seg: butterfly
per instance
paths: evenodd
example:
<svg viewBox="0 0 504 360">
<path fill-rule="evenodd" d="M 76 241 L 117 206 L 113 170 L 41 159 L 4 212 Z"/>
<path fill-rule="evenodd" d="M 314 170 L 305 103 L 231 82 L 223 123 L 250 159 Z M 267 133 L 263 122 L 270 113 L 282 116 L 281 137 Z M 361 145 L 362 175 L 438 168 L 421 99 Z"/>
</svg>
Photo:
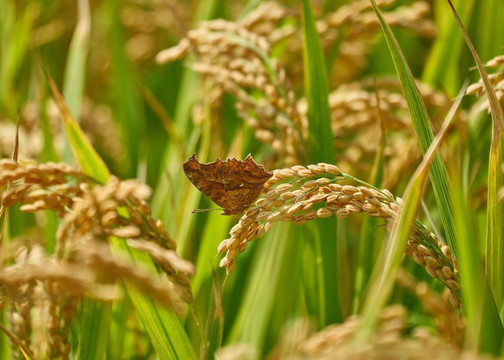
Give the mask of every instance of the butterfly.
<svg viewBox="0 0 504 360">
<path fill-rule="evenodd" d="M 253 159 L 250 154 L 243 160 L 238 160 L 234 158 L 223 161 L 219 158 L 212 162 L 207 164 L 199 163 L 195 154 L 183 164 L 184 172 L 193 185 L 199 190 L 217 204 L 223 208 L 222 215 L 238 215 L 244 212 L 257 198 L 260 194 L 265 184 L 273 175 L 273 173 L 264 169 L 263 165 L 257 164 Z"/>
</svg>

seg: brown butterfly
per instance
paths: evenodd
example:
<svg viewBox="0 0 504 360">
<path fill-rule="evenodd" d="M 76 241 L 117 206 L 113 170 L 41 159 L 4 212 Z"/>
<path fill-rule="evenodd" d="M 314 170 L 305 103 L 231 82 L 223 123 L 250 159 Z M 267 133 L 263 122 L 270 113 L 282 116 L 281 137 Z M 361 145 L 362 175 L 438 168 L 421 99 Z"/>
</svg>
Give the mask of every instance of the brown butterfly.
<svg viewBox="0 0 504 360">
<path fill-rule="evenodd" d="M 243 213 L 257 198 L 260 194 L 267 180 L 271 178 L 273 173 L 264 169 L 263 165 L 258 165 L 252 158 L 250 154 L 242 161 L 235 158 L 224 161 L 218 159 L 211 163 L 203 164 L 198 162 L 195 153 L 190 159 L 185 162 L 183 166 L 185 174 L 188 178 L 199 190 L 213 201 L 225 210 L 221 214 L 228 215 L 237 215 Z"/>
</svg>

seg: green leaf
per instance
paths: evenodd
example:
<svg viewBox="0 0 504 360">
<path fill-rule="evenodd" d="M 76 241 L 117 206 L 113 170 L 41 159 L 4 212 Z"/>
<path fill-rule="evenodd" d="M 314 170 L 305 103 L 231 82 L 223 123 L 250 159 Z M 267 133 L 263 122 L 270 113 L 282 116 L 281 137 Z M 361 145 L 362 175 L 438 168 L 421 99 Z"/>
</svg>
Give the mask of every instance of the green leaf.
<svg viewBox="0 0 504 360">
<path fill-rule="evenodd" d="M 5 108 L 7 113 L 13 117 L 18 103 L 17 98 L 20 93 L 18 88 L 13 87 L 18 84 L 17 78 L 24 74 L 20 71 L 29 53 L 32 28 L 37 21 L 37 17 L 40 11 L 40 4 L 37 2 L 28 2 L 21 6 L 15 1 L 0 1 L 0 103 L 1 107 Z"/>
<path fill-rule="evenodd" d="M 219 285 L 216 278 L 214 273 L 213 280 L 213 285 L 215 301 L 216 305 L 215 308 L 215 312 L 213 318 L 211 322 L 211 326 L 209 336 L 208 347 L 206 353 L 205 359 L 214 359 L 215 353 L 222 345 L 223 337 L 223 315 L 224 311 L 222 306 L 222 302 L 221 295 L 219 289 Z"/>
<path fill-rule="evenodd" d="M 294 237 L 292 240 L 296 243 L 304 243 L 302 270 L 303 278 L 303 284 L 306 304 L 309 315 L 315 318 L 320 329 L 329 324 L 336 323 L 341 320 L 341 308 L 339 294 L 338 264 L 337 221 L 335 217 L 330 217 L 325 219 L 319 219 L 315 222 L 304 225 L 305 229 L 294 232 Z"/>
<path fill-rule="evenodd" d="M 330 111 L 328 101 L 328 85 L 324 59 L 319 36 L 316 27 L 309 0 L 301 0 L 302 8 L 303 48 L 303 54 L 305 78 L 305 92 L 308 104 L 309 137 L 310 159 L 311 163 L 323 162 L 334 163 L 334 149 L 331 125 Z"/>
<path fill-rule="evenodd" d="M 110 359 L 115 359 L 123 357 L 127 354 L 126 350 L 129 343 L 126 339 L 128 329 L 127 325 L 132 306 L 129 298 L 126 296 L 119 301 L 114 302 L 112 309 L 112 322 L 110 328 L 110 332 L 109 345 L 107 351 L 107 357 Z"/>
<path fill-rule="evenodd" d="M 462 297 L 466 322 L 467 334 L 465 347 L 469 349 L 476 349 L 497 355 L 501 350 L 504 336 L 504 332 L 489 284 L 481 262 L 482 258 L 478 238 L 475 234 L 472 217 L 473 211 L 468 204 L 461 186 L 455 175 L 452 187 L 452 200 L 455 205 L 454 210 L 454 216 L 457 227 L 460 231 L 460 254 L 458 260 L 460 272 L 460 281 L 462 289 Z"/>
<path fill-rule="evenodd" d="M 107 350 L 109 333 L 111 321 L 111 304 L 103 303 L 103 302 L 91 299 L 84 299 L 82 306 L 82 319 L 80 323 L 78 359 L 104 359 Z"/>
<path fill-rule="evenodd" d="M 113 0 L 102 1 L 102 19 L 105 23 L 102 28 L 106 31 L 107 43 L 111 64 L 110 73 L 111 81 L 115 86 L 109 88 L 109 95 L 116 104 L 114 117 L 120 128 L 123 141 L 123 148 L 126 153 L 126 160 L 121 163 L 119 176 L 131 178 L 139 176 L 138 172 L 139 162 L 143 160 L 146 138 L 146 119 L 142 99 L 136 85 L 139 81 L 137 74 L 126 53 L 126 36 L 119 16 L 121 3 Z"/>
<path fill-rule="evenodd" d="M 501 321 L 504 322 L 504 217 L 504 203 L 500 198 L 499 193 L 504 186 L 504 176 L 501 167 L 504 162 L 504 139 L 500 130 L 497 134 L 493 133 L 489 159 L 488 186 L 487 211 L 487 223 L 486 252 L 485 257 L 487 274 L 494 297 L 499 310 Z"/>
<path fill-rule="evenodd" d="M 309 0 L 301 0 L 302 9 L 303 53 L 305 80 L 305 93 L 308 104 L 309 140 L 308 146 L 309 162 L 314 163 L 322 162 L 333 163 L 335 159 L 330 111 L 328 101 L 328 84 L 324 56 Z M 315 227 L 310 226 L 311 233 L 307 248 L 312 256 L 306 256 L 303 265 L 304 269 L 305 294 L 310 314 L 316 316 L 318 323 L 321 327 L 327 324 L 336 322 L 341 318 L 338 291 L 338 270 L 336 238 L 337 223 L 334 217 L 326 220 L 318 219 Z"/>
<path fill-rule="evenodd" d="M 422 78 L 423 81 L 437 86 L 446 89 L 450 94 L 455 95 L 461 84 L 459 72 L 461 58 L 463 53 L 462 50 L 463 40 L 461 36 L 456 23 L 450 15 L 443 2 L 437 2 L 432 6 L 436 6 L 435 10 L 437 23 L 439 29 L 439 33 L 427 59 Z M 463 18 L 469 20 L 474 11 L 475 0 L 460 0 L 456 2 L 462 10 Z"/>
<path fill-rule="evenodd" d="M 274 229 L 267 233 L 257 245 L 257 251 L 249 267 L 249 273 L 247 283 L 237 316 L 233 321 L 231 333 L 226 341 L 231 344 L 238 342 L 244 342 L 263 352 L 269 334 L 276 338 L 281 329 L 282 325 L 296 307 L 298 300 L 300 281 L 299 247 L 295 246 L 292 242 L 290 229 L 288 224 L 276 224 Z M 281 290 L 286 288 L 285 284 L 289 284 L 289 292 Z"/>
<path fill-rule="evenodd" d="M 78 5 L 79 9 L 77 22 L 73 37 L 69 48 L 67 64 L 66 63 L 63 91 L 69 108 L 74 118 L 80 117 L 80 109 L 82 100 L 86 70 L 86 60 L 88 52 L 91 22 L 89 5 L 88 0 L 79 0 Z"/>
<path fill-rule="evenodd" d="M 427 151 L 434 138 L 426 108 L 417 88 L 410 70 L 395 38 L 390 28 L 384 19 L 374 0 L 370 0 L 376 13 L 384 34 L 407 102 L 413 126 L 423 154 Z M 429 174 L 437 204 L 439 208 L 441 219 L 444 226 L 447 240 L 449 246 L 456 255 L 458 253 L 455 228 L 452 215 L 452 205 L 450 202 L 448 180 L 446 176 L 446 171 L 438 153 L 434 158 Z"/>
<path fill-rule="evenodd" d="M 488 275 L 489 284 L 492 291 L 482 285 L 487 283 L 484 279 L 483 274 L 479 274 L 480 269 L 473 263 L 479 264 L 478 252 L 471 240 L 464 237 L 465 241 L 461 244 L 466 250 L 461 258 L 461 276 L 467 275 L 476 277 L 472 279 L 478 283 L 466 280 L 464 299 L 470 302 L 467 304 L 468 326 L 473 328 L 472 332 L 474 345 L 478 344 L 481 350 L 497 354 L 502 350 L 502 341 L 504 337 L 504 330 L 502 323 L 504 316 L 504 288 L 502 280 L 504 275 L 504 205 L 499 199 L 499 191 L 504 185 L 504 176 L 501 170 L 501 165 L 504 160 L 504 113 L 483 65 L 457 13 L 450 0 L 448 0 L 451 9 L 476 63 L 487 94 L 492 116 L 492 139 L 490 151 L 488 182 L 487 233 L 486 246 L 487 250 L 486 257 L 486 267 Z M 501 316 L 494 316 L 496 311 L 495 306 L 497 306 Z M 458 222 L 463 225 L 464 218 Z M 483 302 L 485 307 L 481 309 Z M 478 326 L 481 320 L 481 328 Z M 475 332 L 480 329 L 481 333 Z"/>
<path fill-rule="evenodd" d="M 108 168 L 91 144 L 80 127 L 73 118 L 63 96 L 47 71 L 45 71 L 46 77 L 49 84 L 52 95 L 55 102 L 58 107 L 64 121 L 66 133 L 75 157 L 84 174 L 92 178 L 99 183 L 105 183 L 108 179 L 110 175 Z"/>
<path fill-rule="evenodd" d="M 158 303 L 149 295 L 137 290 L 135 286 L 125 281 L 126 288 L 129 296 L 134 306 L 136 312 L 150 338 L 152 344 L 157 354 L 160 359 L 196 359 L 196 355 L 189 339 L 180 321 L 174 311 L 166 308 Z M 112 239 L 111 248 L 114 254 L 127 255 L 132 261 L 149 267 L 155 273 L 155 266 L 151 259 L 147 254 L 136 251 L 129 247 L 124 240 Z"/>
<path fill-rule="evenodd" d="M 462 18 L 468 23 L 474 24 L 471 30 L 475 32 L 475 41 L 478 45 L 478 52 L 481 58 L 487 60 L 493 57 L 497 54 L 501 54 L 503 50 L 503 41 L 502 36 L 493 36 L 493 34 L 504 34 L 504 23 L 502 20 L 502 15 L 504 12 L 504 2 L 500 0 L 477 1 L 477 7 L 474 8 L 475 12 L 473 19 L 466 17 L 462 13 Z M 456 3 L 457 8 L 460 6 Z"/>
<path fill-rule="evenodd" d="M 377 253 L 383 238 L 383 230 L 379 225 L 381 220 L 366 215 L 363 221 L 359 242 L 359 248 L 358 263 L 356 272 L 355 291 L 353 302 L 353 312 L 356 313 L 360 309 L 363 294 L 365 289 L 368 285 L 372 271 L 372 267 L 375 262 Z M 383 179 L 384 161 L 384 154 L 386 143 L 386 138 L 383 119 L 380 114 L 381 133 L 380 138 L 380 146 L 375 158 L 370 178 L 369 183 L 377 188 L 381 188 Z M 377 105 L 377 110 L 379 113 L 380 103 L 378 94 L 376 91 Z"/>
<path fill-rule="evenodd" d="M 198 296 L 200 290 L 204 285 L 209 283 L 212 278 L 212 270 L 218 265 L 219 259 L 216 258 L 217 248 L 221 241 L 225 239 L 228 235 L 228 231 L 232 218 L 220 215 L 217 211 L 212 211 L 207 216 L 207 220 L 206 225 L 202 231 L 200 245 L 197 260 L 195 264 L 197 269 L 198 269 L 192 282 L 192 288 L 195 295 Z M 206 294 L 204 298 L 208 298 L 210 294 Z"/>
<path fill-rule="evenodd" d="M 369 290 L 363 306 L 363 320 L 356 337 L 356 341 L 362 343 L 367 341 L 372 334 L 378 318 L 392 291 L 397 276 L 397 272 L 403 258 L 407 242 L 410 237 L 412 227 L 422 199 L 422 191 L 431 165 L 436 157 L 437 151 L 448 130 L 449 126 L 460 103 L 465 89 L 463 89 L 448 114 L 438 134 L 425 154 L 423 159 L 408 183 L 404 196 L 404 202 L 400 207 L 399 213 L 394 222 L 388 241 L 383 247 L 382 256 L 374 267 Z"/>
</svg>

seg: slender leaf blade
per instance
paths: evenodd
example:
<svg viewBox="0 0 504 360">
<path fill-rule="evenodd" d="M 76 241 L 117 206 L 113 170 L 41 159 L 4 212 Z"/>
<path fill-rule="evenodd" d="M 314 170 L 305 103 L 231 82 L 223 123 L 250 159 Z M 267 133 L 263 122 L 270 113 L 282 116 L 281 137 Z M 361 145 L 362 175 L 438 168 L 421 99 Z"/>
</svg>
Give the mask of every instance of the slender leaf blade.
<svg viewBox="0 0 504 360">
<path fill-rule="evenodd" d="M 215 352 L 222 346 L 223 336 L 223 318 L 224 310 L 222 306 L 222 302 L 221 295 L 218 283 L 214 273 L 213 280 L 213 284 L 215 303 L 215 312 L 212 319 L 208 339 L 208 345 L 205 358 L 208 359 L 213 359 L 215 356 Z"/>
<path fill-rule="evenodd" d="M 103 359 L 105 356 L 107 348 L 111 322 L 111 304 L 104 303 L 93 299 L 85 299 L 82 306 L 82 320 L 80 324 L 78 359 Z"/>
<path fill-rule="evenodd" d="M 301 0 L 303 40 L 303 53 L 305 80 L 305 93 L 308 103 L 309 141 L 309 161 L 313 163 L 324 162 L 333 164 L 335 157 L 330 112 L 328 101 L 328 83 L 324 57 L 319 36 L 309 0 Z M 327 220 L 319 219 L 314 227 L 310 227 L 311 239 L 305 246 L 313 251 L 311 257 L 305 256 L 304 266 L 305 294 L 309 309 L 311 314 L 316 315 L 320 326 L 336 322 L 340 319 L 340 312 L 339 297 L 337 291 L 338 285 L 338 268 L 336 239 L 337 227 L 337 222 L 333 218 Z M 297 232 L 295 237 L 301 237 Z"/>
<path fill-rule="evenodd" d="M 456 20 L 475 61 L 488 97 L 492 118 L 492 140 L 490 149 L 488 191 L 486 255 L 487 270 L 489 285 L 492 291 L 486 288 L 480 289 L 481 284 L 467 283 L 465 299 L 472 300 L 478 294 L 485 297 L 477 301 L 472 307 L 468 305 L 468 320 L 476 326 L 482 316 L 482 321 L 479 346 L 482 350 L 498 354 L 502 347 L 502 340 L 504 336 L 504 329 L 502 323 L 504 316 L 504 288 L 502 281 L 504 274 L 504 204 L 499 199 L 498 192 L 504 185 L 504 176 L 501 170 L 501 165 L 504 159 L 504 113 L 481 61 L 452 3 L 448 0 L 450 6 Z M 479 262 L 477 257 L 468 259 L 464 263 L 468 268 L 463 268 L 468 274 L 479 269 L 473 269 L 472 261 Z M 466 239 L 467 243 L 462 243 L 467 250 L 465 256 L 475 256 L 473 246 L 470 239 Z M 497 317 L 493 316 L 496 309 L 501 314 Z M 479 306 L 485 300 L 485 307 L 480 310 Z"/>
<path fill-rule="evenodd" d="M 356 336 L 356 341 L 361 342 L 367 341 L 371 335 L 378 318 L 390 295 L 396 278 L 398 269 L 401 263 L 406 246 L 411 233 L 412 226 L 421 203 L 422 191 L 431 165 L 436 157 L 437 151 L 446 134 L 450 124 L 459 105 L 465 89 L 463 89 L 447 116 L 442 126 L 440 131 L 427 151 L 421 163 L 416 170 L 409 182 L 405 191 L 404 202 L 401 206 L 398 216 L 394 221 L 391 233 L 388 241 L 385 245 L 380 259 L 373 271 L 370 290 L 363 306 L 363 322 Z"/>
<path fill-rule="evenodd" d="M 370 0 L 378 18 L 391 54 L 408 106 L 413 126 L 423 154 L 427 151 L 434 138 L 430 124 L 428 114 L 413 77 L 399 46 L 390 28 L 384 19 L 374 0 Z M 440 156 L 437 153 L 431 166 L 429 175 L 431 180 L 436 200 L 439 207 L 441 219 L 444 226 L 448 243 L 450 247 L 456 255 L 458 253 L 456 237 L 456 230 L 452 215 L 452 205 L 450 202 L 448 181 L 445 169 Z"/>
<path fill-rule="evenodd" d="M 64 98 L 56 85 L 48 73 L 46 71 L 46 77 L 48 81 L 52 95 L 58 107 L 64 121 L 66 133 L 74 155 L 84 174 L 89 176 L 100 183 L 105 183 L 110 175 L 109 171 L 105 163 L 93 147 L 78 124 L 73 118 Z"/>
<path fill-rule="evenodd" d="M 319 37 L 313 16 L 309 0 L 301 0 L 302 8 L 303 48 L 303 53 L 305 77 L 305 90 L 308 103 L 309 139 L 309 144 L 311 152 L 310 160 L 315 163 L 318 162 L 325 162 L 332 163 L 334 160 L 334 151 L 329 104 L 328 103 L 328 85 L 324 59 Z"/>
<path fill-rule="evenodd" d="M 381 233 L 378 229 L 379 223 L 378 219 L 367 216 L 363 221 L 359 243 L 359 251 L 354 292 L 353 305 L 353 313 L 357 312 L 360 307 L 364 290 L 368 284 L 372 273 L 372 266 L 375 262 L 377 250 L 380 246 L 381 240 Z M 376 155 L 369 183 L 380 189 L 383 180 L 384 158 L 384 154 L 386 142 L 384 123 L 380 113 L 379 115 L 381 127 L 380 146 Z M 378 94 L 376 91 L 377 103 L 377 110 L 379 114 L 380 104 Z"/>
<path fill-rule="evenodd" d="M 450 94 L 455 95 L 459 88 L 461 83 L 458 71 L 458 65 L 461 60 L 462 54 L 462 38 L 459 33 L 456 22 L 449 17 L 449 13 L 442 8 L 443 4 L 440 1 L 437 5 L 436 13 L 438 18 L 437 25 L 439 29 L 439 33 L 427 59 L 422 78 L 423 81 L 438 86 L 447 90 Z M 456 2 L 461 7 L 463 16 L 468 19 L 473 12 L 474 8 L 475 0 L 460 0 Z"/>
<path fill-rule="evenodd" d="M 288 224 L 277 224 L 274 229 L 267 233 L 258 245 L 259 247 L 250 267 L 251 271 L 238 313 L 235 319 L 227 342 L 231 343 L 240 342 L 245 342 L 254 348 L 264 350 L 269 334 L 273 333 L 277 335 L 281 328 L 281 324 L 290 313 L 286 310 L 296 308 L 298 298 L 280 290 L 285 288 L 284 284 L 289 284 L 290 290 L 297 294 L 300 285 L 299 262 L 298 263 L 300 249 L 292 245 Z M 279 302 L 283 307 L 278 307 Z"/>
<path fill-rule="evenodd" d="M 125 283 L 128 294 L 131 299 L 138 317 L 142 322 L 151 340 L 153 346 L 160 359 L 196 359 L 196 355 L 189 339 L 180 321 L 174 311 L 170 310 L 156 302 L 152 297 L 138 290 L 131 284 L 126 281 Z M 155 272 L 155 267 L 152 261 L 148 255 L 131 249 L 125 242 L 118 239 L 113 239 L 111 249 L 116 254 L 127 255 L 133 261 L 149 267 Z"/>
<path fill-rule="evenodd" d="M 77 118 L 80 116 L 80 110 L 84 88 L 85 77 L 86 73 L 86 59 L 88 54 L 91 22 L 90 12 L 88 0 L 78 0 L 78 18 L 76 27 L 73 35 L 68 54 L 68 59 L 65 70 L 63 90 L 69 108 L 74 117 Z"/>
<path fill-rule="evenodd" d="M 458 259 L 460 271 L 460 279 L 462 290 L 462 297 L 467 326 L 466 347 L 471 350 L 477 349 L 498 355 L 502 345 L 504 333 L 495 302 L 492 294 L 480 260 L 481 256 L 480 245 L 477 240 L 471 218 L 472 211 L 467 203 L 464 193 L 458 181 L 454 181 L 452 188 L 452 200 L 455 205 L 454 210 L 454 216 L 457 227 L 460 231 L 460 255 Z"/>
</svg>

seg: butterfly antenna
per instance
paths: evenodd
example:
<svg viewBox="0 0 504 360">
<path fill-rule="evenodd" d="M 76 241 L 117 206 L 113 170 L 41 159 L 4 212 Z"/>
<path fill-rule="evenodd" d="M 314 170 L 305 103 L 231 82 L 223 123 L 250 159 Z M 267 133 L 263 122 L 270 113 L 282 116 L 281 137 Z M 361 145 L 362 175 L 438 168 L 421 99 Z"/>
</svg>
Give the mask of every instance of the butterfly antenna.
<svg viewBox="0 0 504 360">
<path fill-rule="evenodd" d="M 210 208 L 206 209 L 196 209 L 192 210 L 193 215 L 195 213 L 200 213 L 212 211 L 217 210 L 223 211 L 225 209 L 221 208 Z"/>
</svg>

